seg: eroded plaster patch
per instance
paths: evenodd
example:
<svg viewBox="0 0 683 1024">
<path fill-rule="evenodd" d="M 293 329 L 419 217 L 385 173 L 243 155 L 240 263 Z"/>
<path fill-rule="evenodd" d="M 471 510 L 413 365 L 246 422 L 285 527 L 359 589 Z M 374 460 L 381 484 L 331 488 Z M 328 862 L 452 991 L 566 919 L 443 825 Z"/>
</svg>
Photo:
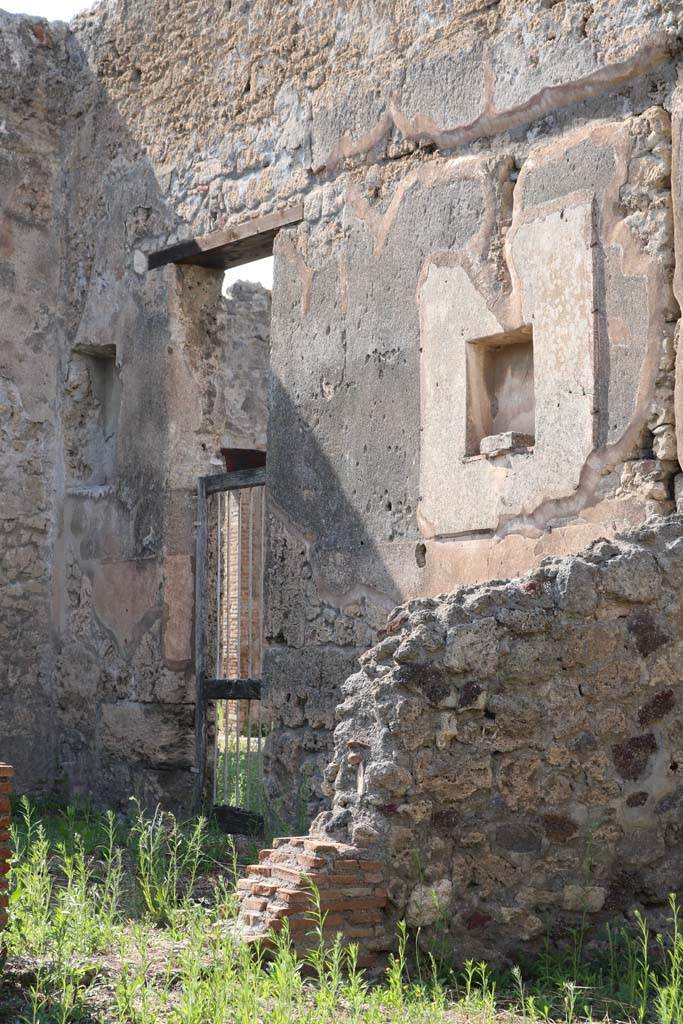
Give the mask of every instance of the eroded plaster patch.
<svg viewBox="0 0 683 1024">
<path fill-rule="evenodd" d="M 424 536 L 460 534 L 494 529 L 502 515 L 515 515 L 551 494 L 558 496 L 577 484 L 581 468 L 594 443 L 594 355 L 592 198 L 579 193 L 534 211 L 515 226 L 510 255 L 521 285 L 519 297 L 509 307 L 520 319 L 508 323 L 497 318 L 455 254 L 451 265 L 428 263 L 419 293 L 421 328 L 421 487 L 420 520 Z M 472 341 L 518 328 L 533 323 L 536 420 L 536 441 L 533 451 L 489 459 L 468 456 L 467 437 L 467 347 Z"/>
<path fill-rule="evenodd" d="M 493 108 L 492 97 L 494 90 L 490 82 L 494 70 L 488 68 L 484 107 L 481 114 L 470 123 L 447 128 L 440 127 L 426 114 L 418 113 L 411 119 L 398 108 L 396 95 L 389 98 L 387 109 L 372 128 L 355 140 L 350 135 L 343 135 L 334 145 L 325 162 L 325 169 L 333 173 L 341 162 L 369 153 L 387 139 L 395 126 L 408 141 L 432 143 L 440 149 L 454 149 L 480 138 L 493 136 L 547 115 L 552 111 L 613 89 L 650 71 L 667 58 L 668 50 L 663 37 L 656 37 L 644 43 L 632 57 L 598 69 L 574 81 L 545 87 L 524 102 L 501 111 Z"/>
<path fill-rule="evenodd" d="M 94 569 L 93 592 L 93 603 L 95 612 L 102 623 L 112 630 L 119 644 L 124 648 L 134 640 L 143 619 L 147 614 L 156 610 L 161 579 L 160 565 L 154 560 L 138 560 L 98 562 Z"/>
</svg>

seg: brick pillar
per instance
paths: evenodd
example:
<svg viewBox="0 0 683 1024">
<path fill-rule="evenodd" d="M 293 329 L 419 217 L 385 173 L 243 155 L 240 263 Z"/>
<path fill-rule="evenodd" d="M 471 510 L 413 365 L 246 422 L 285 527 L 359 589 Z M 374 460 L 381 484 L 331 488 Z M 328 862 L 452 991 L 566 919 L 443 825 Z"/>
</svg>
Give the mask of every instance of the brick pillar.
<svg viewBox="0 0 683 1024">
<path fill-rule="evenodd" d="M 9 882 L 8 878 L 10 855 L 11 857 L 9 828 L 10 824 L 10 797 L 12 786 L 11 780 L 14 774 L 14 768 L 4 763 L 0 763 L 0 931 L 7 924 L 8 890 Z"/>
<path fill-rule="evenodd" d="M 287 918 L 293 945 L 298 955 L 303 955 L 315 940 L 312 935 L 310 884 L 314 883 L 319 892 L 322 911 L 326 914 L 325 935 L 331 942 L 339 932 L 345 941 L 357 943 L 359 948 L 359 966 L 372 967 L 392 945 L 384 925 L 387 895 L 383 877 L 384 862 L 369 859 L 367 851 L 316 836 L 275 839 L 272 849 L 260 851 L 258 864 L 247 867 L 246 877 L 238 882 L 240 935 L 243 941 L 268 943 L 270 933 L 279 931 Z"/>
</svg>

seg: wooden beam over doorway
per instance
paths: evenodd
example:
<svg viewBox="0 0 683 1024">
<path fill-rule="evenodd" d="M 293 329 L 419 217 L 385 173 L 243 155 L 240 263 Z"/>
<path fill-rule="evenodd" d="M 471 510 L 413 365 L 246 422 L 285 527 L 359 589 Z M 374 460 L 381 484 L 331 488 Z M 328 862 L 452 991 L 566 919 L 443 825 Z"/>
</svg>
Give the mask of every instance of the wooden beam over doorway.
<svg viewBox="0 0 683 1024">
<path fill-rule="evenodd" d="M 148 255 L 148 269 L 152 270 L 172 263 L 189 264 L 221 269 L 233 267 L 272 255 L 274 238 L 280 229 L 300 223 L 304 216 L 303 204 L 300 203 L 261 217 L 256 218 L 171 246 Z"/>
</svg>

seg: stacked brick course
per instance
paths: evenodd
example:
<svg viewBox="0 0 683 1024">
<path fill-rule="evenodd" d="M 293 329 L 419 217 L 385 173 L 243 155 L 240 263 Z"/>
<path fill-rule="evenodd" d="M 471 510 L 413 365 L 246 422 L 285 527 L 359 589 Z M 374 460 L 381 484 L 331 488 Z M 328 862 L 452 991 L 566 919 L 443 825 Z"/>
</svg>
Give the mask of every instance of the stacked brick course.
<svg viewBox="0 0 683 1024">
<path fill-rule="evenodd" d="M 11 781 L 14 774 L 14 768 L 6 764 L 0 763 L 0 931 L 4 928 L 7 923 L 8 893 L 8 877 L 10 858 L 10 837 L 9 833 L 10 819 L 10 807 Z"/>
<path fill-rule="evenodd" d="M 391 945 L 383 923 L 387 898 L 381 861 L 369 859 L 367 853 L 354 846 L 311 836 L 276 839 L 271 849 L 261 851 L 258 864 L 249 866 L 245 878 L 239 882 L 241 936 L 246 941 L 272 942 L 272 934 L 280 931 L 287 919 L 292 942 L 300 956 L 318 939 L 312 935 L 315 923 L 312 917 L 312 885 L 318 889 L 322 913 L 326 914 L 324 932 L 331 942 L 339 932 L 346 942 L 359 945 L 359 966 L 371 967 Z"/>
</svg>

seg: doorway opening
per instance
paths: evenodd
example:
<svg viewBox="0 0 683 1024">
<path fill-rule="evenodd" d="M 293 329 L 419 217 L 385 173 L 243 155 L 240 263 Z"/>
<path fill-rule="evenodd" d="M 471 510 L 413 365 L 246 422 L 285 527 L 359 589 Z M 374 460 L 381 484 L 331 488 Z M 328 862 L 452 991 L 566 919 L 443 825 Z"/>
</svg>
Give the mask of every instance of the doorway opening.
<svg viewBox="0 0 683 1024">
<path fill-rule="evenodd" d="M 264 742 L 270 719 L 262 703 L 264 555 L 267 526 L 266 455 L 265 450 L 269 353 L 270 297 L 273 275 L 273 244 L 278 231 L 303 220 L 303 205 L 299 204 L 168 248 L 147 257 L 149 270 L 172 263 L 193 267 L 183 290 L 197 352 L 219 381 L 208 389 L 201 425 L 202 447 L 207 453 L 206 465 L 214 468 L 199 478 L 197 488 L 195 575 L 195 668 L 197 684 L 195 783 L 195 805 L 211 805 L 215 817 L 231 832 L 256 834 L 262 827 L 265 808 L 262 763 Z M 205 272 L 214 276 L 211 289 L 201 284 Z M 223 300 L 218 312 L 210 297 L 219 292 Z"/>
</svg>

